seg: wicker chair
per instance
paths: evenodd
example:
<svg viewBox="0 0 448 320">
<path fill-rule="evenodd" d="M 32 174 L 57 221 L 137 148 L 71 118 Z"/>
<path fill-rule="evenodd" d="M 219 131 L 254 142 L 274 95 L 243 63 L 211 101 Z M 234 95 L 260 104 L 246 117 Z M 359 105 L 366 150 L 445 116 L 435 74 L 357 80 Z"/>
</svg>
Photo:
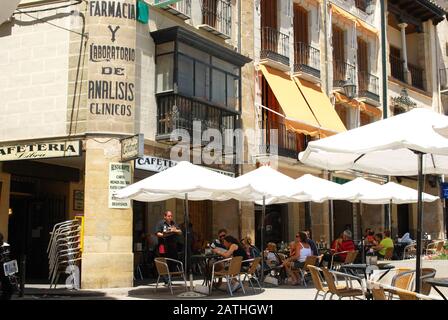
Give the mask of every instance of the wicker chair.
<svg viewBox="0 0 448 320">
<path fill-rule="evenodd" d="M 323 271 L 319 268 L 315 266 L 310 265 L 309 264 L 308 269 L 311 275 L 315 288 L 317 291 L 314 300 L 317 300 L 319 296 L 323 296 L 322 297 L 324 301 L 326 297 L 329 292 L 330 292 L 328 287 L 323 286 L 323 281 L 321 277 L 321 272 Z M 344 285 L 336 285 L 336 288 L 342 290 L 348 288 Z"/>
<path fill-rule="evenodd" d="M 388 261 L 392 260 L 394 249 L 393 247 L 388 247 L 390 248 L 387 248 L 384 256 L 384 260 L 388 260 Z"/>
<path fill-rule="evenodd" d="M 391 285 L 392 287 L 397 288 L 401 290 L 409 290 L 410 287 L 412 282 L 415 271 L 411 270 L 413 271 L 405 271 L 397 274 L 392 278 Z M 393 296 L 397 294 L 398 291 L 394 289 L 386 289 L 386 290 L 389 294 L 389 300 L 392 300 Z"/>
<path fill-rule="evenodd" d="M 416 246 L 416 242 L 414 241 L 413 243 L 406 246 L 403 251 L 403 255 L 402 260 L 414 258 L 416 257 L 416 251 L 417 253 Z"/>
<path fill-rule="evenodd" d="M 241 280 L 241 276 L 242 256 L 237 256 L 235 257 L 229 258 L 218 261 L 213 264 L 212 269 L 212 273 L 210 285 L 209 290 L 210 296 L 215 278 L 225 278 L 227 283 L 228 289 L 231 296 L 233 296 L 233 291 L 230 284 L 232 279 L 236 280 L 240 284 L 244 294 L 245 292 L 243 284 Z M 223 269 L 218 271 L 214 271 L 218 265 L 222 265 Z"/>
<path fill-rule="evenodd" d="M 323 273 L 329 289 L 330 294 L 331 292 L 330 301 L 334 295 L 338 296 L 340 301 L 343 298 L 353 298 L 361 296 L 364 297 L 365 295 L 363 289 L 358 289 L 348 286 L 342 289 L 337 288 L 335 277 L 340 276 L 345 278 L 346 283 L 350 282 L 353 280 L 361 281 L 361 278 L 354 276 L 335 271 L 331 271 L 326 268 L 322 268 Z"/>
<path fill-rule="evenodd" d="M 443 251 L 445 241 L 443 240 L 437 240 L 439 241 L 435 241 L 429 244 L 428 245 L 425 251 L 426 255 L 442 253 Z"/>
<path fill-rule="evenodd" d="M 186 291 L 188 291 L 187 283 L 184 270 L 183 263 L 177 260 L 168 258 L 164 258 L 158 257 L 160 258 L 155 258 L 155 263 L 158 273 L 158 277 L 156 286 L 155 291 L 157 291 L 158 286 L 160 278 L 164 276 L 168 278 L 168 285 L 172 294 L 173 294 L 172 285 L 172 278 L 179 277 L 184 280 L 185 286 Z M 167 262 L 170 262 L 176 265 L 178 271 L 170 271 Z"/>
<path fill-rule="evenodd" d="M 300 274 L 301 281 L 304 286 L 307 287 L 306 278 L 306 277 L 309 273 L 308 274 L 309 268 L 307 267 L 311 266 L 315 266 L 318 264 L 319 258 L 318 256 L 308 256 L 305 261 L 303 267 L 298 269 L 298 271 Z"/>
<path fill-rule="evenodd" d="M 332 255 L 331 261 L 331 265 L 333 270 L 339 270 L 342 265 L 350 264 L 354 263 L 358 254 L 358 251 L 341 251 L 343 252 L 338 252 Z M 346 258 L 345 258 L 344 262 L 342 262 L 334 261 L 334 258 L 342 254 L 346 254 Z"/>
<path fill-rule="evenodd" d="M 374 300 L 388 300 L 385 293 L 384 289 L 381 287 L 375 287 L 377 288 L 372 288 L 371 291 L 372 295 Z"/>
<path fill-rule="evenodd" d="M 250 262 L 250 267 L 245 272 L 244 270 L 240 273 L 244 276 L 242 281 L 244 282 L 247 279 L 255 294 L 255 288 L 252 282 L 254 279 L 261 291 L 262 288 L 257 275 L 258 267 L 261 265 L 262 259 L 261 257 L 255 257 L 257 258 L 242 261 L 242 264 L 248 263 L 249 264 Z"/>
</svg>

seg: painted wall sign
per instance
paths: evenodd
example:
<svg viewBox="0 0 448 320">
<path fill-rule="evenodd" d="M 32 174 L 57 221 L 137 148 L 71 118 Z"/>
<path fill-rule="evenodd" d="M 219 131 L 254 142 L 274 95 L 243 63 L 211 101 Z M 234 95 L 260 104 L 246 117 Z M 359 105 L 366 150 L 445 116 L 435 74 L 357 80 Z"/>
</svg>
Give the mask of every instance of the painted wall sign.
<svg viewBox="0 0 448 320">
<path fill-rule="evenodd" d="M 161 172 L 169 168 L 176 166 L 179 163 L 176 161 L 152 156 L 148 156 L 139 157 L 139 158 L 135 160 L 135 168 L 140 170 L 156 172 Z"/>
<path fill-rule="evenodd" d="M 121 142 L 121 161 L 128 161 L 136 159 L 140 157 L 143 157 L 144 149 L 144 138 L 143 134 L 139 134 L 131 137 L 122 139 Z"/>
<path fill-rule="evenodd" d="M 35 143 L 7 146 L 0 146 L 0 161 L 28 160 L 48 158 L 71 157 L 81 156 L 82 152 L 82 145 L 80 140 L 75 141 L 60 141 Z"/>
<path fill-rule="evenodd" d="M 140 170 L 156 172 L 161 172 L 169 168 L 176 166 L 178 163 L 177 161 L 151 156 L 146 156 L 142 157 L 135 160 L 135 168 Z M 235 174 L 233 172 L 221 170 L 213 168 L 207 167 L 203 167 L 216 172 L 231 177 L 235 177 Z"/>
<path fill-rule="evenodd" d="M 89 35 L 88 52 L 89 57 L 87 89 L 88 97 L 88 130 L 92 132 L 104 131 L 106 132 L 133 133 L 135 103 L 136 98 L 135 75 L 136 45 L 136 2 L 132 0 L 120 0 L 98 1 L 90 0 L 88 6 L 88 31 Z"/>
<path fill-rule="evenodd" d="M 131 207 L 130 200 L 123 200 L 116 198 L 115 194 L 118 190 L 122 189 L 131 184 L 132 178 L 131 165 L 124 163 L 110 163 L 109 168 L 109 208 L 122 209 L 126 209 Z"/>
</svg>

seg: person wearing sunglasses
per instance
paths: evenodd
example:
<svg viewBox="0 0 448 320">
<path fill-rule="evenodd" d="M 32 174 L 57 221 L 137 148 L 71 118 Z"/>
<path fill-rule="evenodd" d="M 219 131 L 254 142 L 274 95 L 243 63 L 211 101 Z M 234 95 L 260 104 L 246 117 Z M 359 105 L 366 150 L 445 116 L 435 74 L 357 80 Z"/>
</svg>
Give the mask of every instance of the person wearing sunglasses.
<svg viewBox="0 0 448 320">
<path fill-rule="evenodd" d="M 227 251 L 227 249 L 224 244 L 224 239 L 227 235 L 227 230 L 225 229 L 220 229 L 218 232 L 218 238 L 214 240 L 210 246 L 211 248 L 213 253 L 218 254 L 219 254 L 224 251 Z"/>
</svg>

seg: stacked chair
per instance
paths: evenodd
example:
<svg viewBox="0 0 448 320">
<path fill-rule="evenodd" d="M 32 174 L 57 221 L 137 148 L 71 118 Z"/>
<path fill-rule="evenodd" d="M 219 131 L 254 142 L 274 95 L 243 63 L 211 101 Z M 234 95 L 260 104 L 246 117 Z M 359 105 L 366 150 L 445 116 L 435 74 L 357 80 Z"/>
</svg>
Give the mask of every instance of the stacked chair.
<svg viewBox="0 0 448 320">
<path fill-rule="evenodd" d="M 71 288 L 79 289 L 79 270 L 82 253 L 81 236 L 82 227 L 79 220 L 72 220 L 56 224 L 53 228 L 47 250 L 49 262 L 49 271 L 50 289 L 57 286 L 61 273 L 69 275 L 68 279 L 73 282 Z"/>
</svg>

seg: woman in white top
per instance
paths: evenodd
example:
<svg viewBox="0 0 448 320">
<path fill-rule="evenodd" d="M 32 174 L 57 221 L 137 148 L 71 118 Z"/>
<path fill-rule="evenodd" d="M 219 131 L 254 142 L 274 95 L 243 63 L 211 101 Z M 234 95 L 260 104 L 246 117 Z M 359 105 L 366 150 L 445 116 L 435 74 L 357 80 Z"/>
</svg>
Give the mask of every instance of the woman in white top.
<svg viewBox="0 0 448 320">
<path fill-rule="evenodd" d="M 292 280 L 292 285 L 298 285 L 300 282 L 297 275 L 291 270 L 294 268 L 303 268 L 305 261 L 308 256 L 312 256 L 312 251 L 310 246 L 307 242 L 307 235 L 303 232 L 299 232 L 296 236 L 296 244 L 293 256 L 292 255 L 283 262 L 283 265 L 286 269 L 288 274 Z"/>
</svg>

